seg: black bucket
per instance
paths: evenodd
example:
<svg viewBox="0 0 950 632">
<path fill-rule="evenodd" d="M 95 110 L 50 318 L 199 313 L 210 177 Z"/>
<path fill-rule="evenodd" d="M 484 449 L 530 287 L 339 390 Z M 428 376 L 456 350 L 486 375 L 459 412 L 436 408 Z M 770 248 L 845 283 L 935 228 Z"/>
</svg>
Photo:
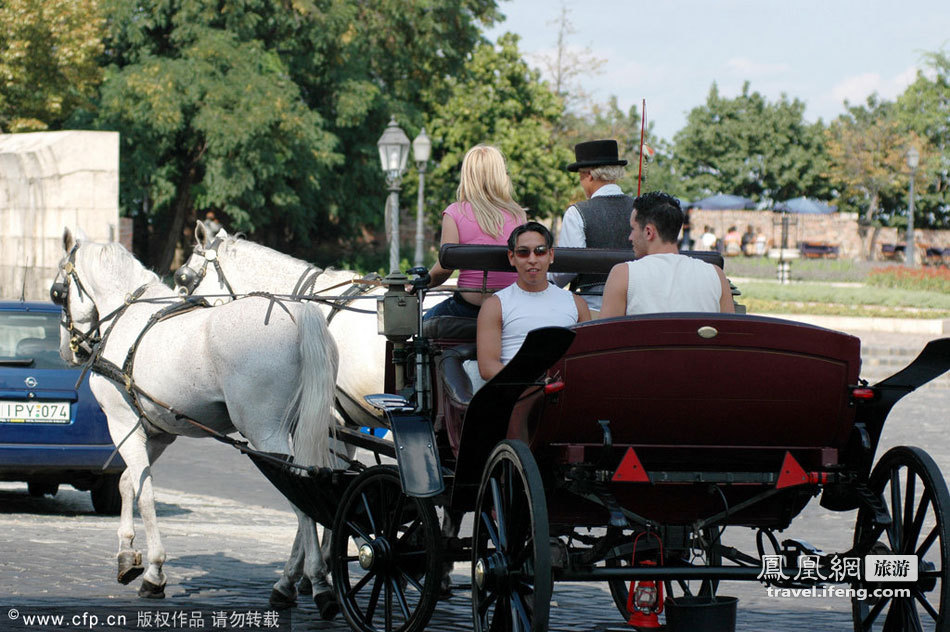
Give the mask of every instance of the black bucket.
<svg viewBox="0 0 950 632">
<path fill-rule="evenodd" d="M 735 632 L 737 607 L 738 598 L 726 596 L 683 596 L 665 599 L 666 627 L 667 632 Z"/>
</svg>

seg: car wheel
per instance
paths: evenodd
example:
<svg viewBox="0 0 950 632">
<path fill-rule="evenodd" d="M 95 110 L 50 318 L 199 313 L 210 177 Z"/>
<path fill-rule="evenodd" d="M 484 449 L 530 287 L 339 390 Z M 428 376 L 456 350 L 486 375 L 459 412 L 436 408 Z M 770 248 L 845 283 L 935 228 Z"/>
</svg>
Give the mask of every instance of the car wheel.
<svg viewBox="0 0 950 632">
<path fill-rule="evenodd" d="M 118 485 L 121 474 L 108 474 L 101 477 L 94 487 L 91 490 L 92 503 L 96 513 L 106 515 L 119 515 L 121 507 L 121 497 Z"/>
<path fill-rule="evenodd" d="M 59 485 L 55 482 L 40 480 L 35 480 L 33 481 L 28 481 L 28 492 L 30 496 L 39 498 L 47 494 L 54 496 L 57 494 Z"/>
</svg>

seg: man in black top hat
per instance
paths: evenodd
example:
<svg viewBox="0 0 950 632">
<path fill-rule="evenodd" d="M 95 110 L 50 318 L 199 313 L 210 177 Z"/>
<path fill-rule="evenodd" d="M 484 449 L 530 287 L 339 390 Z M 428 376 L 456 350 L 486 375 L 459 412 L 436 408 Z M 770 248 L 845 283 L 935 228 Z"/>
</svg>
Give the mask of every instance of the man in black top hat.
<svg viewBox="0 0 950 632">
<path fill-rule="evenodd" d="M 571 206 L 565 212 L 558 240 L 557 247 L 575 247 L 621 249 L 628 250 L 629 219 L 633 206 L 633 198 L 624 194 L 616 182 L 624 175 L 626 160 L 619 159 L 617 142 L 613 140 L 596 140 L 577 144 L 574 149 L 576 161 L 567 167 L 568 171 L 579 173 L 581 185 L 588 199 Z M 602 297 L 585 293 L 606 282 L 607 274 L 584 274 L 562 273 L 548 275 L 551 281 L 562 287 L 570 282 L 572 290 L 579 290 L 592 310 L 600 310 Z"/>
</svg>

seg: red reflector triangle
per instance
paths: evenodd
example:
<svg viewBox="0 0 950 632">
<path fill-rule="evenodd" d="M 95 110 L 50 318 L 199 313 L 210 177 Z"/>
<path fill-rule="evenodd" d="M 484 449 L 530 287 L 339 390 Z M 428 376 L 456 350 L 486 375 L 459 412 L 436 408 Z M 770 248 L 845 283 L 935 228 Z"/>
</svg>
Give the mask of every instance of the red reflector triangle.
<svg viewBox="0 0 950 632">
<path fill-rule="evenodd" d="M 778 489 L 805 484 L 808 480 L 806 472 L 794 458 L 790 452 L 786 452 L 780 471 L 776 487 Z"/>
<path fill-rule="evenodd" d="M 643 467 L 632 446 L 627 451 L 612 478 L 613 482 L 650 482 L 649 476 Z"/>
</svg>

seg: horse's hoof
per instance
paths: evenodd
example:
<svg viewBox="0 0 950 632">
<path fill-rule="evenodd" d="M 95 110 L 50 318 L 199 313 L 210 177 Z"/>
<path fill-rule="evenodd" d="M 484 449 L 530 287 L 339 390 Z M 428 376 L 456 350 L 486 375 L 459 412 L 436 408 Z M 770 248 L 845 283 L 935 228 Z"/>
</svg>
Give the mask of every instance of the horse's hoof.
<svg viewBox="0 0 950 632">
<path fill-rule="evenodd" d="M 447 573 L 441 577 L 440 582 L 438 600 L 449 600 L 453 594 L 453 585 L 449 575 Z"/>
<path fill-rule="evenodd" d="M 118 566 L 117 581 L 123 585 L 127 585 L 137 578 L 146 570 L 142 564 L 142 559 L 141 552 L 135 551 L 124 551 L 117 554 L 117 558 Z"/>
<path fill-rule="evenodd" d="M 297 602 L 295 597 L 291 597 L 286 595 L 275 588 L 272 590 L 269 601 L 270 607 L 275 610 L 285 610 L 296 606 Z"/>
<path fill-rule="evenodd" d="M 140 598 L 151 599 L 161 599 L 165 598 L 164 585 L 161 586 L 154 584 L 147 580 L 144 579 L 138 591 L 138 595 Z"/>
<path fill-rule="evenodd" d="M 332 591 L 328 590 L 317 594 L 313 596 L 314 602 L 318 609 L 322 619 L 328 621 L 335 618 L 339 611 L 339 605 Z"/>
<path fill-rule="evenodd" d="M 312 584 L 310 579 L 305 575 L 300 578 L 300 579 L 297 585 L 298 594 L 305 595 L 312 594 L 313 590 Z"/>
</svg>

